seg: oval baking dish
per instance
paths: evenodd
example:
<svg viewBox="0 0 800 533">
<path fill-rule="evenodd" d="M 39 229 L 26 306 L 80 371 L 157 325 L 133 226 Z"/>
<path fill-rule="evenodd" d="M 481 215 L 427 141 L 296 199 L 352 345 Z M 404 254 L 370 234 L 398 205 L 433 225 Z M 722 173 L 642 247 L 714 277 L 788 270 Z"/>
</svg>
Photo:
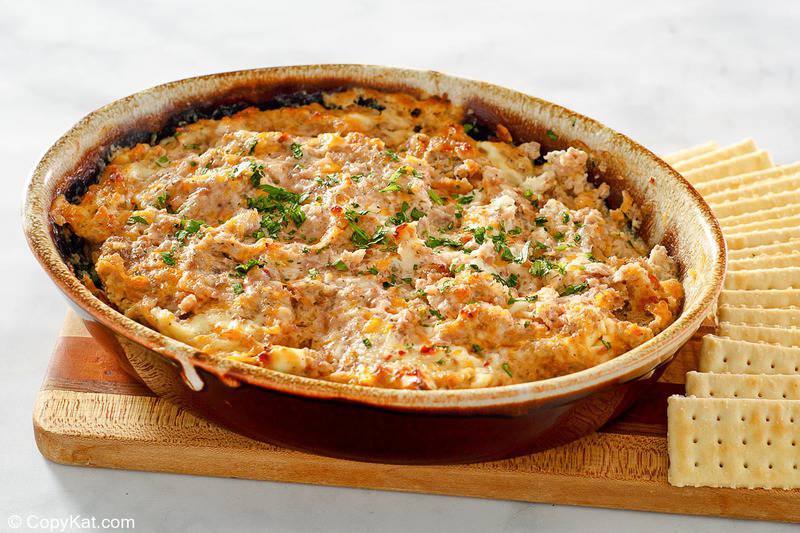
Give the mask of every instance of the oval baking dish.
<svg viewBox="0 0 800 533">
<path fill-rule="evenodd" d="M 41 265 L 82 316 L 93 335 L 128 362 L 151 390 L 206 418 L 248 436 L 289 448 L 351 459 L 399 463 L 453 463 L 496 459 L 560 445 L 593 431 L 628 407 L 647 386 L 654 383 L 679 347 L 689 339 L 709 313 L 720 290 L 725 271 L 725 248 L 720 229 L 707 205 L 686 181 L 648 150 L 595 121 L 548 102 L 504 88 L 436 73 L 361 65 L 314 65 L 232 72 L 182 80 L 149 89 L 110 104 L 88 115 L 56 142 L 39 163 L 30 179 L 24 213 L 24 229 L 30 245 Z M 627 190 L 642 209 L 644 222 L 638 233 L 649 246 L 662 243 L 677 262 L 685 294 L 684 308 L 677 320 L 652 339 L 615 359 L 576 373 L 540 381 L 482 389 L 418 391 L 375 388 L 329 382 L 272 371 L 203 353 L 131 320 L 95 296 L 77 279 L 63 258 L 73 252 L 70 241 L 54 229 L 48 211 L 55 196 L 66 191 L 79 195 L 102 168 L 112 148 L 150 141 L 184 121 L 227 114 L 248 105 L 268 105 L 289 95 L 349 87 L 443 96 L 470 109 L 483 124 L 503 124 L 517 142 L 540 141 L 543 151 L 576 146 L 589 153 L 596 178 L 612 187 L 611 203 L 617 202 L 622 190 Z"/>
</svg>

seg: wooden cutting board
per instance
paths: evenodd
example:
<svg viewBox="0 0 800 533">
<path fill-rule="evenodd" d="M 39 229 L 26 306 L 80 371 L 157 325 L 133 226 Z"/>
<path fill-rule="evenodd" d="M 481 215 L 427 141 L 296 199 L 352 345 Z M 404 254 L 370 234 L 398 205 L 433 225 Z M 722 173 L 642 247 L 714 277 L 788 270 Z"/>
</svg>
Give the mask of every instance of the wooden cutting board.
<svg viewBox="0 0 800 533">
<path fill-rule="evenodd" d="M 103 350 L 91 337 L 82 321 L 70 312 L 61 331 L 43 387 L 37 399 L 33 417 L 36 441 L 43 456 L 63 464 L 305 483 L 601 507 L 800 522 L 800 491 L 697 488 L 677 488 L 667 484 L 666 401 L 668 395 L 682 393 L 685 372 L 696 368 L 699 334 L 681 350 L 658 384 L 626 414 L 594 434 L 560 448 L 503 461 L 455 466 L 405 466 L 361 463 L 294 452 L 248 439 L 198 418 L 149 392 L 113 355 Z"/>
</svg>

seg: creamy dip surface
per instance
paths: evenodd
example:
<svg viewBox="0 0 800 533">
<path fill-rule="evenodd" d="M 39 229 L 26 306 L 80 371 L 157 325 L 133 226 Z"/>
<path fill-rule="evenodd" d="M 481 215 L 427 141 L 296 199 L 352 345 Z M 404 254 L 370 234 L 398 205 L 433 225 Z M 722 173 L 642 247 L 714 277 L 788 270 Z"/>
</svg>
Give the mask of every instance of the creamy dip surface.
<svg viewBox="0 0 800 533">
<path fill-rule="evenodd" d="M 417 98 L 404 94 L 353 89 L 297 97 L 278 109 L 247 108 L 231 116 L 184 125 L 160 142 L 116 150 L 97 181 L 80 199 L 56 198 L 50 213 L 55 224 L 86 241 L 90 256 L 76 272 L 91 289 L 131 318 L 207 353 L 275 370 L 331 381 L 404 389 L 441 389 L 486 387 L 544 379 L 577 371 L 608 361 L 651 338 L 677 318 L 684 297 L 675 264 L 661 245 L 650 248 L 635 235 L 640 214 L 626 191 L 619 209 L 607 207 L 609 186 L 588 181 L 587 153 L 575 148 L 543 154 L 535 141 L 516 145 L 505 127 L 481 125 L 465 110 L 441 98 Z"/>
</svg>

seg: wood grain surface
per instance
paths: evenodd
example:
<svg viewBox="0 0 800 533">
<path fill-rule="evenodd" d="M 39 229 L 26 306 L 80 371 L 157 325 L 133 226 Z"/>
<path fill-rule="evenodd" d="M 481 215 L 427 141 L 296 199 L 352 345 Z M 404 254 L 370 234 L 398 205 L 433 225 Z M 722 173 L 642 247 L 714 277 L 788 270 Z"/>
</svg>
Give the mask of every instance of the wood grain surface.
<svg viewBox="0 0 800 533">
<path fill-rule="evenodd" d="M 501 461 L 455 466 L 406 466 L 365 463 L 335 459 L 286 450 L 240 436 L 201 419 L 150 393 L 114 355 L 104 351 L 92 338 L 81 320 L 69 313 L 59 337 L 43 387 L 37 399 L 33 417 L 36 441 L 44 457 L 63 464 L 305 483 L 652 511 L 800 522 L 800 490 L 677 488 L 667 484 L 666 397 L 683 391 L 685 372 L 697 368 L 698 335 L 683 347 L 658 384 L 628 412 L 593 435 L 552 450 Z"/>
</svg>

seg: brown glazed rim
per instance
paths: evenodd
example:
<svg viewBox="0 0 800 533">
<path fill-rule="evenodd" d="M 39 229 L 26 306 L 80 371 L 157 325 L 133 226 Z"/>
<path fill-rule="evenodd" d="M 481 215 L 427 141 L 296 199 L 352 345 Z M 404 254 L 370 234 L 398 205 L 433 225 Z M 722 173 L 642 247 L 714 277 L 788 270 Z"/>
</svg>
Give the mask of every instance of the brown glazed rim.
<svg viewBox="0 0 800 533">
<path fill-rule="evenodd" d="M 555 104 L 505 88 L 483 82 L 448 76 L 435 72 L 366 65 L 306 65 L 229 72 L 190 78 L 157 86 L 115 101 L 87 115 L 59 139 L 44 155 L 29 178 L 24 209 L 24 229 L 30 248 L 46 272 L 67 296 L 87 313 L 116 333 L 152 350 L 183 366 L 188 360 L 195 368 L 202 368 L 234 387 L 242 383 L 306 397 L 345 400 L 389 409 L 409 411 L 460 412 L 500 408 L 520 408 L 582 396 L 602 388 L 645 376 L 671 356 L 698 328 L 711 309 L 721 289 L 726 267 L 725 243 L 719 226 L 709 207 L 693 187 L 671 167 L 647 149 L 596 121 Z M 128 318 L 93 295 L 75 276 L 62 259 L 57 249 L 50 223 L 49 210 L 56 189 L 46 186 L 47 178 L 63 166 L 70 149 L 81 146 L 84 135 L 110 129 L 110 124 L 144 106 L 167 106 L 187 97 L 219 96 L 244 84 L 275 83 L 283 79 L 333 82 L 343 86 L 397 87 L 400 79 L 415 80 L 415 92 L 425 91 L 421 86 L 438 88 L 440 84 L 467 90 L 470 94 L 488 95 L 522 116 L 528 109 L 543 108 L 561 124 L 578 122 L 581 128 L 606 137 L 607 144 L 645 158 L 668 179 L 676 180 L 684 201 L 699 209 L 715 248 L 710 281 L 703 285 L 697 299 L 669 326 L 652 339 L 609 361 L 575 373 L 534 382 L 479 389 L 419 391 L 378 388 L 331 382 L 273 371 L 203 353 Z M 81 161 L 66 161 L 70 168 L 77 168 Z M 62 185 L 66 176 L 57 176 Z"/>
</svg>

